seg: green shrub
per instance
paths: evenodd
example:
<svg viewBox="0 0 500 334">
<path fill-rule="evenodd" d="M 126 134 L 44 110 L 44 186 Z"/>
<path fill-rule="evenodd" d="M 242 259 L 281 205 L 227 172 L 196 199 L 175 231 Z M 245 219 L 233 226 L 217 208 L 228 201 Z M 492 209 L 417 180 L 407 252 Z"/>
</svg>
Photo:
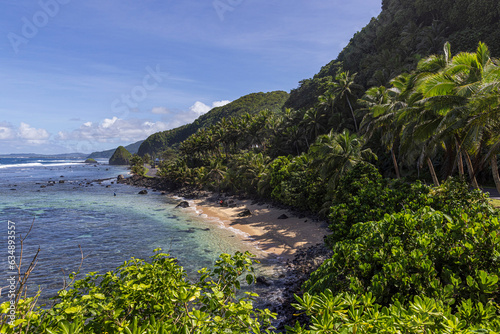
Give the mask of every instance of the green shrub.
<svg viewBox="0 0 500 334">
<path fill-rule="evenodd" d="M 200 277 L 194 284 L 189 281 L 182 267 L 177 264 L 176 260 L 163 253 L 156 253 L 150 263 L 137 259 L 132 259 L 112 272 L 101 275 L 90 273 L 86 278 L 74 282 L 73 288 L 60 291 L 55 306 L 47 310 L 38 309 L 32 312 L 20 303 L 18 311 L 24 311 L 23 317 L 19 313 L 16 328 L 6 324 L 0 329 L 0 333 L 97 333 L 249 333 L 269 332 L 264 329 L 270 326 L 269 319 L 275 316 L 267 310 L 254 310 L 252 303 L 255 294 L 249 292 L 243 297 L 237 297 L 236 292 L 240 287 L 240 276 L 246 273 L 246 280 L 250 285 L 254 280 L 252 262 L 249 253 L 237 253 L 233 256 L 222 253 L 213 270 L 203 269 L 199 271 Z M 1 305 L 2 320 L 4 318 L 9 306 L 8 302 Z"/>
<path fill-rule="evenodd" d="M 396 303 L 387 307 L 382 307 L 376 303 L 371 293 L 359 295 L 345 294 L 333 294 L 331 290 L 327 290 L 321 294 L 313 296 L 307 293 L 302 298 L 296 297 L 298 303 L 294 305 L 297 309 L 311 317 L 311 323 L 308 331 L 307 326 L 297 323 L 293 329 L 289 327 L 287 333 L 303 334 L 336 333 L 425 333 L 442 334 L 460 333 L 464 334 L 481 333 L 497 333 L 500 329 L 500 319 L 498 315 L 498 306 L 491 303 L 487 304 L 467 302 L 462 303 L 455 313 L 440 301 L 431 298 L 415 296 L 407 305 Z"/>
<path fill-rule="evenodd" d="M 347 237 L 352 226 L 357 223 L 382 219 L 384 215 L 404 211 L 408 212 L 432 203 L 428 196 L 430 188 L 418 182 L 412 184 L 399 180 L 384 179 L 375 167 L 370 164 L 357 164 L 354 168 L 341 178 L 339 185 L 335 192 L 329 217 L 331 222 L 330 227 L 332 234 L 328 237 L 327 242 L 331 244 Z"/>
<path fill-rule="evenodd" d="M 334 200 L 330 209 L 330 228 L 332 232 L 327 241 L 330 245 L 347 237 L 352 226 L 358 223 L 382 219 L 387 214 L 402 212 L 413 212 L 427 206 L 453 216 L 459 211 L 472 215 L 480 213 L 487 214 L 494 213 L 485 194 L 479 190 L 470 191 L 468 185 L 462 180 L 455 178 L 450 178 L 439 187 L 431 188 L 419 182 L 413 183 L 408 183 L 403 180 L 384 179 L 375 167 L 369 164 L 358 164 L 342 178 L 338 187 L 334 194 Z"/>
<path fill-rule="evenodd" d="M 306 283 L 304 287 L 311 292 L 320 292 L 327 288 L 340 292 L 353 292 L 359 294 L 371 292 L 378 303 L 385 305 L 395 302 L 407 303 L 416 295 L 422 295 L 442 301 L 446 305 L 455 307 L 468 299 L 485 304 L 491 301 L 499 302 L 500 290 L 497 279 L 500 274 L 500 224 L 497 217 L 487 216 L 480 213 L 474 216 L 467 215 L 464 211 L 456 210 L 457 216 L 453 217 L 429 208 L 424 208 L 415 213 L 401 213 L 385 216 L 381 221 L 360 223 L 353 226 L 348 239 L 335 243 L 333 257 L 322 264 Z"/>
</svg>

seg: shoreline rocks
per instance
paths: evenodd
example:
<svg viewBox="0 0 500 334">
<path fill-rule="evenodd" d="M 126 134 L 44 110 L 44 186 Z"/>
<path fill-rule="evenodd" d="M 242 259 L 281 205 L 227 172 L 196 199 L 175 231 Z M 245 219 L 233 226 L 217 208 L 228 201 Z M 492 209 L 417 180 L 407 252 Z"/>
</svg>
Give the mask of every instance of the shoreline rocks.
<svg viewBox="0 0 500 334">
<path fill-rule="evenodd" d="M 175 208 L 186 208 L 190 207 L 189 203 L 187 201 L 183 201 L 179 203 Z"/>
<path fill-rule="evenodd" d="M 298 249 L 293 260 L 288 260 L 281 269 L 281 274 L 278 279 L 273 280 L 265 277 L 263 278 L 258 277 L 257 282 L 259 289 L 259 297 L 256 301 L 256 308 L 267 308 L 271 311 L 278 314 L 277 319 L 273 321 L 273 326 L 275 326 L 278 332 L 285 332 L 285 326 L 294 327 L 296 320 L 306 324 L 309 321 L 305 315 L 295 316 L 297 310 L 291 305 L 296 302 L 294 295 L 302 296 L 303 292 L 301 288 L 302 284 L 309 278 L 310 274 L 314 271 L 327 259 L 333 255 L 333 251 L 329 249 L 323 244 L 316 244 L 318 245 Z"/>
</svg>

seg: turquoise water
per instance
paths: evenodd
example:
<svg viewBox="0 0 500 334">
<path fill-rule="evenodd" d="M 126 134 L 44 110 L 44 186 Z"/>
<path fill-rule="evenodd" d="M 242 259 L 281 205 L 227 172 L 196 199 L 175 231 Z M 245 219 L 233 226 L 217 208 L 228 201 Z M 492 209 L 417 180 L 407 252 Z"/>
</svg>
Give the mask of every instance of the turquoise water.
<svg viewBox="0 0 500 334">
<path fill-rule="evenodd" d="M 211 266 L 220 253 L 233 253 L 237 251 L 254 250 L 251 245 L 241 241 L 233 232 L 222 228 L 217 223 L 202 219 L 193 208 L 174 209 L 180 200 L 149 191 L 149 195 L 137 195 L 141 189 L 114 182 L 118 174 L 128 174 L 126 168 L 103 165 L 88 165 L 72 160 L 13 160 L 0 159 L 0 254 L 0 269 L 4 274 L 0 286 L 6 285 L 8 248 L 7 239 L 9 221 L 14 222 L 18 236 L 16 246 L 16 256 L 19 260 L 20 250 L 19 234 L 25 235 L 34 220 L 33 229 L 25 242 L 23 258 L 26 264 L 40 247 L 37 266 L 30 278 L 30 290 L 32 294 L 40 287 L 42 291 L 42 300 L 49 298 L 62 288 L 64 280 L 68 274 L 78 269 L 81 259 L 80 245 L 84 256 L 82 273 L 97 271 L 103 273 L 113 269 L 132 257 L 147 259 L 153 254 L 153 249 L 159 247 L 178 259 L 180 264 L 193 276 L 202 267 Z M 98 179 L 108 179 L 99 183 L 90 181 Z"/>
</svg>

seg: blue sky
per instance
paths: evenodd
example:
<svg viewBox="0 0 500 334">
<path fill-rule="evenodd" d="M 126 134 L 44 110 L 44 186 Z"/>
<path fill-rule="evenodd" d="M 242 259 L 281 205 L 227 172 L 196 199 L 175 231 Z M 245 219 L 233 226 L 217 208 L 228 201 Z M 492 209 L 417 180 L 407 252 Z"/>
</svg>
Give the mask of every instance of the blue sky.
<svg viewBox="0 0 500 334">
<path fill-rule="evenodd" d="M 113 148 L 147 138 L 152 133 L 173 128 L 192 121 L 215 106 L 222 105 L 249 93 L 279 90 L 289 91 L 297 87 L 300 80 L 312 77 L 324 65 L 336 57 L 352 36 L 380 12 L 381 0 L 304 0 L 300 1 L 280 0 L 105 0 L 42 0 L 38 1 L 0 0 L 0 150 L 0 154 L 28 152 L 45 153 L 89 152 Z"/>
</svg>

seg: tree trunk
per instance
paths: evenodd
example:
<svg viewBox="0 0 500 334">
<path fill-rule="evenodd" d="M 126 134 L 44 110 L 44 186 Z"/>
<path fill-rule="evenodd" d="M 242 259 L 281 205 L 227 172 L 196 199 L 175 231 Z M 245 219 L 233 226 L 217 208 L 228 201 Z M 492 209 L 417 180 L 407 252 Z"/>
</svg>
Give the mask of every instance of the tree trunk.
<svg viewBox="0 0 500 334">
<path fill-rule="evenodd" d="M 395 170 L 397 179 L 400 179 L 400 174 L 398 165 L 396 157 L 394 153 L 394 151 L 392 147 L 391 150 L 391 154 Z"/>
<path fill-rule="evenodd" d="M 346 96 L 347 101 L 353 118 L 356 132 L 357 134 L 359 130 L 358 128 L 356 119 L 354 113 L 351 103 L 348 97 Z"/>
<path fill-rule="evenodd" d="M 497 160 L 497 156 L 495 155 L 494 154 L 491 158 L 491 165 L 493 177 L 496 187 L 497 190 L 500 194 L 500 178 L 498 170 Z"/>
<path fill-rule="evenodd" d="M 433 181 L 435 186 L 438 187 L 440 184 L 434 169 L 433 164 L 430 158 L 427 157 L 427 162 Z"/>
<path fill-rule="evenodd" d="M 464 172 L 463 159 L 462 154 L 460 150 L 458 150 L 457 158 L 458 164 L 458 166 L 460 178 L 463 178 L 464 176 Z"/>
<path fill-rule="evenodd" d="M 472 185 L 475 189 L 479 189 L 479 188 L 475 175 L 471 160 L 469 154 L 466 152 L 464 152 L 466 164 L 467 164 L 469 175 Z"/>
<path fill-rule="evenodd" d="M 457 151 L 457 159 L 459 172 L 460 178 L 463 178 L 464 176 L 464 169 L 462 155 L 461 148 L 459 144 L 456 136 L 455 135 L 455 140 Z"/>
</svg>

